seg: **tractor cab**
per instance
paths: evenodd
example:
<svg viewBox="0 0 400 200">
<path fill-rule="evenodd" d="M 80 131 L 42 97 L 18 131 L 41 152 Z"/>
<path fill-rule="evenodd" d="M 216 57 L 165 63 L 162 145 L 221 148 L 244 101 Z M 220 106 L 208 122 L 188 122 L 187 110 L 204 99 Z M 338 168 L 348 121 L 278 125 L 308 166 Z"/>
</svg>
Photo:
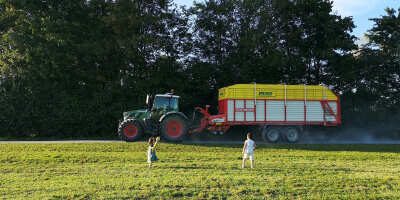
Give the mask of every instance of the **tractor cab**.
<svg viewBox="0 0 400 200">
<path fill-rule="evenodd" d="M 150 113 L 150 119 L 158 121 L 161 117 L 167 113 L 172 112 L 179 112 L 179 96 L 173 95 L 168 93 L 166 94 L 156 94 L 153 99 L 151 95 L 147 95 L 146 102 L 148 106 L 148 109 Z"/>
<path fill-rule="evenodd" d="M 154 110 L 176 111 L 179 111 L 179 103 L 178 105 L 179 99 L 181 97 L 174 95 L 170 94 L 166 93 L 168 94 L 156 94 L 153 99 L 151 95 L 147 95 L 146 103 L 147 103 L 149 110 L 153 111 Z"/>
</svg>

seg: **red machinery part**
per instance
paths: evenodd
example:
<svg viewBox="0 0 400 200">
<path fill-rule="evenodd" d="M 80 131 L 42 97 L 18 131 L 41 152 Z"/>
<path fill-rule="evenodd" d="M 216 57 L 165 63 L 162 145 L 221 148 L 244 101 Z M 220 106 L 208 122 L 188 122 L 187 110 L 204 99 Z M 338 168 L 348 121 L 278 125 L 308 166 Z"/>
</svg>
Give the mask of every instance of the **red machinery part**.
<svg viewBox="0 0 400 200">
<path fill-rule="evenodd" d="M 208 110 L 210 106 L 208 105 L 206 105 L 206 109 L 204 111 L 204 109 L 200 107 L 196 107 L 196 111 L 197 110 L 205 116 L 201 119 L 200 123 L 200 127 L 196 129 L 188 131 L 190 132 L 188 133 L 199 133 L 203 131 L 208 125 L 208 119 L 211 115 L 208 112 Z"/>
</svg>

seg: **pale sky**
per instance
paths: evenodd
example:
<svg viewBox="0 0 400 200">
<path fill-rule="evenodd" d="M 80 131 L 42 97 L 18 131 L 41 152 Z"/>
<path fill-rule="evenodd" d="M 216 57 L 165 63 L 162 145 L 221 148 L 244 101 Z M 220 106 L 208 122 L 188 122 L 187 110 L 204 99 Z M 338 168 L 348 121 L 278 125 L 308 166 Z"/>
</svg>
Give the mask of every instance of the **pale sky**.
<svg viewBox="0 0 400 200">
<path fill-rule="evenodd" d="M 334 0 L 334 6 L 333 10 L 339 14 L 343 16 L 353 16 L 354 24 L 355 22 L 356 27 L 353 32 L 354 36 L 360 37 L 370 29 L 372 28 L 373 23 L 367 19 L 372 18 L 376 18 L 381 16 L 385 14 L 384 9 L 388 7 L 396 9 L 400 8 L 400 0 Z M 193 5 L 193 0 L 174 0 L 175 3 L 179 5 L 185 5 L 189 7 Z M 202 0 L 196 0 L 200 2 L 204 0 Z"/>
</svg>

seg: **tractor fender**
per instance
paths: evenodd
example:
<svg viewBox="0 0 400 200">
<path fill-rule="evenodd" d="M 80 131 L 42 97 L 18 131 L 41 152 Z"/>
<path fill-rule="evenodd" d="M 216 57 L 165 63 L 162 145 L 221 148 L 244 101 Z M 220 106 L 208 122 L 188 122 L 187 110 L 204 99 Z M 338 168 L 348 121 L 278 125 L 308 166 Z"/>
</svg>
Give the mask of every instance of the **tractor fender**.
<svg viewBox="0 0 400 200">
<path fill-rule="evenodd" d="M 159 120 L 159 122 L 161 122 L 168 116 L 172 115 L 176 115 L 180 116 L 186 120 L 189 120 L 187 116 L 183 113 L 179 112 L 175 112 L 176 111 L 172 112 L 169 112 L 163 115 Z"/>
<path fill-rule="evenodd" d="M 148 111 L 144 109 L 142 110 L 136 110 L 124 112 L 123 117 L 124 115 L 124 119 L 129 119 L 127 118 L 135 119 L 140 118 L 142 114 Z"/>
<path fill-rule="evenodd" d="M 145 128 L 145 125 L 143 121 L 141 120 L 139 120 L 135 118 L 128 118 L 124 120 L 120 120 L 119 124 L 120 124 L 128 120 L 132 120 L 132 119 L 138 122 L 139 125 L 143 128 Z"/>
</svg>

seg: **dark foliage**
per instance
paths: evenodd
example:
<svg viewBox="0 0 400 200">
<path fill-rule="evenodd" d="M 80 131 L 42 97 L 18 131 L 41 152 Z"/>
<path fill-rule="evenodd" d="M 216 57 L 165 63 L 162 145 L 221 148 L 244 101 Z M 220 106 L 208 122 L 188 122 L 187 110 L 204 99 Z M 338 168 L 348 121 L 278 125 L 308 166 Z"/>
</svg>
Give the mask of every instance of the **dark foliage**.
<svg viewBox="0 0 400 200">
<path fill-rule="evenodd" d="M 5 0 L 0 3 L 0 137 L 43 137 L 66 138 L 115 137 L 117 125 L 123 111 L 145 107 L 145 94 L 150 93 L 163 93 L 173 88 L 181 97 L 181 107 L 185 113 L 190 114 L 194 107 L 210 104 L 215 113 L 217 106 L 217 89 L 237 83 L 244 83 L 325 84 L 341 95 L 345 126 L 362 126 L 366 124 L 389 127 L 399 121 L 400 22 L 399 13 L 392 9 L 387 9 L 387 15 L 373 20 L 375 24 L 368 34 L 370 42 L 359 50 L 354 42 L 356 38 L 350 34 L 355 25 L 350 17 L 342 17 L 332 13 L 332 2 L 324 0 L 295 1 L 285 0 L 211 0 L 195 4 L 190 9 L 178 8 L 169 0 L 121 0 L 111 1 L 99 0 L 49 1 Z"/>
</svg>

